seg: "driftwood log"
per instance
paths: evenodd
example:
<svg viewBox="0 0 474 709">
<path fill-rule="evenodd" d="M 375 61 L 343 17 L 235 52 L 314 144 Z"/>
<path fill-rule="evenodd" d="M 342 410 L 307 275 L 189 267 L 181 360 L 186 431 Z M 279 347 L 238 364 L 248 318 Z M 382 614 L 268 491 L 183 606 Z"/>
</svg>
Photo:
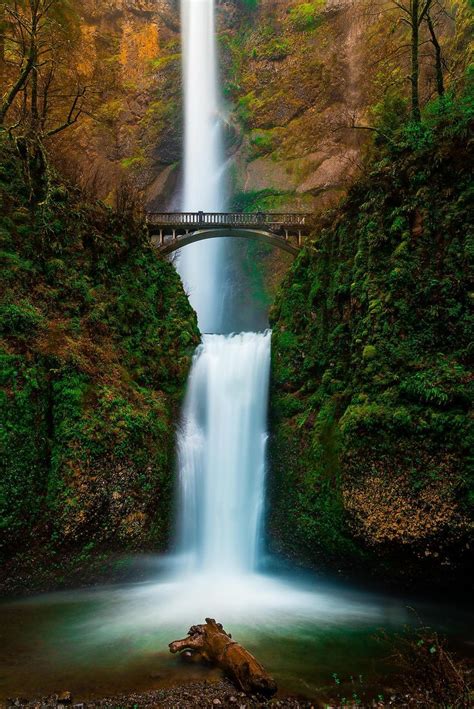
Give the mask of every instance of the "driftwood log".
<svg viewBox="0 0 474 709">
<path fill-rule="evenodd" d="M 193 658 L 197 655 L 202 659 L 218 666 L 234 681 L 241 690 L 247 693 L 256 693 L 271 697 L 277 690 L 277 685 L 273 679 L 251 653 L 233 639 L 231 635 L 225 632 L 222 625 L 213 619 L 207 618 L 205 624 L 192 626 L 186 638 L 172 642 L 169 646 L 171 653 L 182 653 L 189 658 Z"/>
</svg>

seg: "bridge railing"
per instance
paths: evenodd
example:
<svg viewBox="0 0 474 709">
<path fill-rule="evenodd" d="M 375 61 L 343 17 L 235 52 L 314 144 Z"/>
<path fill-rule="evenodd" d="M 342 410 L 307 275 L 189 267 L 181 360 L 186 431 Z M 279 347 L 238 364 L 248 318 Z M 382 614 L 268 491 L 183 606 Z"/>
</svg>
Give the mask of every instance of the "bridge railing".
<svg viewBox="0 0 474 709">
<path fill-rule="evenodd" d="M 187 227 L 212 226 L 260 226 L 277 225 L 283 227 L 309 227 L 312 215 L 300 213 L 270 213 L 260 212 L 254 213 L 232 212 L 180 212 L 148 213 L 147 220 L 150 224 L 162 226 Z"/>
</svg>

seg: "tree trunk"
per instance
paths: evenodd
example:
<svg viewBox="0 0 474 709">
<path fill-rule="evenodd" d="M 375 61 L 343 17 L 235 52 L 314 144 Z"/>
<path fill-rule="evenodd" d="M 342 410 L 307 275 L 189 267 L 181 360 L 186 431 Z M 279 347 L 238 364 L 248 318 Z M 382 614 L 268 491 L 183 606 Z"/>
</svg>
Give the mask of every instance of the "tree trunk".
<svg viewBox="0 0 474 709">
<path fill-rule="evenodd" d="M 0 109 L 0 125 L 3 125 L 7 113 L 17 95 L 25 84 L 34 65 L 34 53 L 32 49 L 30 50 L 27 61 L 20 73 L 16 81 L 4 99 Z"/>
<path fill-rule="evenodd" d="M 419 0 L 412 0 L 411 10 L 412 14 L 411 23 L 411 76 L 412 116 L 414 121 L 421 122 L 421 115 L 419 97 L 419 14 Z"/>
<path fill-rule="evenodd" d="M 6 21 L 5 2 L 0 2 L 0 95 L 3 95 L 4 89 L 4 85 L 6 76 L 5 55 L 5 35 L 7 26 Z"/>
<path fill-rule="evenodd" d="M 254 693 L 272 696 L 277 690 L 277 685 L 273 679 L 258 662 L 252 654 L 231 638 L 233 637 L 224 631 L 222 625 L 213 619 L 206 618 L 206 625 L 192 626 L 186 638 L 172 642 L 169 646 L 171 653 L 183 652 L 192 655 L 199 655 L 202 659 L 217 665 L 236 683 L 239 688 L 247 693 Z"/>
<path fill-rule="evenodd" d="M 33 67 L 31 73 L 31 95 L 30 99 L 31 105 L 31 121 L 30 130 L 32 135 L 36 135 L 39 130 L 39 121 L 38 98 L 38 56 L 36 47 L 35 47 Z"/>
<path fill-rule="evenodd" d="M 438 95 L 441 97 L 445 94 L 442 60 L 442 52 L 431 17 L 428 11 L 426 18 L 427 23 L 430 34 L 431 40 L 435 50 L 435 59 L 436 79 Z"/>
</svg>

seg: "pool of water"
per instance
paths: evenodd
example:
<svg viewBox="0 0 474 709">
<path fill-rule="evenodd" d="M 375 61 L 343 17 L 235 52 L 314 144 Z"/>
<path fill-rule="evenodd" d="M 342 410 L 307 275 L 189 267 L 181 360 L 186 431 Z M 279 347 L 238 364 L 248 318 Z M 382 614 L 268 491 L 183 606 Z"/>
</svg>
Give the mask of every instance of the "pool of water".
<svg viewBox="0 0 474 709">
<path fill-rule="evenodd" d="M 408 601 L 354 590 L 313 577 L 291 578 L 280 575 L 253 574 L 245 576 L 193 575 L 177 577 L 169 573 L 147 582 L 87 590 L 60 592 L 0 604 L 0 700 L 14 696 L 31 697 L 69 690 L 78 701 L 126 692 L 150 690 L 204 678 L 211 680 L 220 674 L 215 670 L 197 665 L 187 665 L 168 652 L 168 642 L 185 636 L 188 628 L 210 616 L 219 620 L 233 637 L 247 646 L 275 677 L 282 691 L 310 698 L 328 696 L 339 688 L 341 692 L 370 693 L 372 687 L 390 687 L 391 671 L 387 648 L 376 638 L 381 628 L 391 633 L 418 621 Z M 474 617 L 454 607 L 416 603 L 416 612 L 425 623 L 438 628 L 464 655 L 472 654 L 471 635 Z"/>
</svg>

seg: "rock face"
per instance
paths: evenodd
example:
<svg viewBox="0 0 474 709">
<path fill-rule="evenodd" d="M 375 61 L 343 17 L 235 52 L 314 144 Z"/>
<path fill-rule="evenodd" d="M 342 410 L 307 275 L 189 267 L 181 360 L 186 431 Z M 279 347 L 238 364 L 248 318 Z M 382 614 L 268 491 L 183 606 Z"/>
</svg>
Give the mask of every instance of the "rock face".
<svg viewBox="0 0 474 709">
<path fill-rule="evenodd" d="M 269 190 L 265 206 L 301 208 L 330 205 L 346 187 L 355 171 L 362 137 L 344 128 L 349 114 L 365 110 L 367 98 L 360 76 L 363 22 L 350 2 L 314 2 L 314 15 L 305 21 L 283 0 L 262 0 L 254 12 L 245 12 L 240 4 L 229 2 L 217 5 L 223 88 L 226 104 L 223 118 L 229 153 L 233 160 L 232 193 L 256 194 Z M 58 162 L 63 166 L 67 155 L 72 177 L 100 198 L 112 201 L 118 185 L 125 181 L 134 185 L 149 208 L 165 209 L 175 205 L 179 194 L 182 135 L 181 59 L 179 7 L 171 0 L 148 2 L 116 0 L 100 3 L 95 0 L 81 0 L 78 4 L 83 58 L 80 69 L 84 81 L 93 87 L 87 117 L 57 144 Z"/>
<path fill-rule="evenodd" d="M 235 192 L 257 193 L 262 190 L 271 190 L 268 200 L 274 206 L 291 204 L 300 208 L 311 208 L 329 205 L 345 189 L 354 173 L 361 137 L 344 128 L 345 116 L 365 109 L 367 101 L 359 77 L 362 56 L 361 39 L 363 24 L 352 2 L 328 3 L 324 2 L 302 3 L 262 0 L 252 18 L 244 15 L 236 29 L 225 27 L 225 13 L 221 20 L 221 40 L 224 69 L 224 91 L 232 101 L 231 109 L 233 118 L 241 127 L 241 142 L 235 154 L 237 166 L 234 187 Z"/>
<path fill-rule="evenodd" d="M 336 205 L 359 172 L 369 132 L 351 127 L 378 121 L 386 106 L 396 106 L 397 113 L 404 113 L 408 55 L 400 57 L 398 46 L 401 40 L 392 21 L 370 0 L 260 0 L 253 2 L 228 0 L 216 3 L 223 103 L 221 118 L 228 160 L 229 207 L 250 211 L 286 209 L 317 212 Z M 175 0 L 138 1 L 112 0 L 80 0 L 77 4 L 82 46 L 80 68 L 83 82 L 91 86 L 87 114 L 78 125 L 55 140 L 56 164 L 91 195 L 114 205 L 124 190 L 150 210 L 179 209 L 182 177 L 181 167 L 183 136 L 179 2 Z M 264 287 L 270 300 L 287 267 L 286 259 L 278 253 L 257 256 L 263 268 Z M 254 273 L 256 260 L 255 245 L 239 245 L 234 261 L 242 262 L 239 272 L 251 271 L 254 283 L 262 277 Z M 423 98 L 433 94 L 433 68 L 430 56 L 424 60 L 422 88 Z M 459 60 L 451 54 L 456 44 L 447 26 L 442 33 L 445 62 L 456 66 Z"/>
<path fill-rule="evenodd" d="M 88 114 L 75 129 L 63 137 L 55 147 L 58 165 L 64 174 L 64 165 L 70 163 L 70 176 L 92 194 L 112 203 L 122 184 L 139 191 L 141 198 L 151 206 L 166 207 L 176 188 L 175 164 L 180 160 L 182 139 L 179 16 L 175 4 L 166 0 L 110 0 L 106 3 L 95 0 L 81 0 L 78 4 L 81 52 L 82 60 L 79 68 L 83 83 L 90 85 Z"/>
<path fill-rule="evenodd" d="M 373 122 L 375 112 L 397 92 L 408 92 L 403 74 L 408 58 L 396 51 L 401 41 L 391 16 L 383 13 L 378 4 L 367 0 L 258 0 L 257 4 L 230 0 L 216 4 L 222 87 L 224 103 L 221 117 L 231 166 L 229 170 L 231 201 L 239 202 L 244 195 L 246 209 L 319 209 L 336 204 L 360 168 L 360 157 L 368 134 L 351 126 Z M 80 70 L 84 82 L 91 86 L 88 115 L 57 144 L 58 164 L 69 163 L 72 176 L 92 193 L 112 202 L 121 182 L 132 185 L 148 208 L 167 209 L 178 205 L 183 137 L 179 3 L 172 0 L 79 0 L 77 7 L 82 44 Z M 433 67 L 429 55 L 424 61 L 422 96 L 431 96 L 433 91 Z M 451 54 L 455 45 L 449 25 L 440 29 L 445 60 L 453 64 Z"/>
<path fill-rule="evenodd" d="M 284 281 L 272 313 L 273 347 L 272 433 L 270 442 L 269 529 L 275 550 L 316 564 L 410 586 L 420 580 L 448 587 L 470 573 L 473 493 L 469 456 L 474 434 L 471 417 L 473 393 L 469 364 L 472 333 L 468 272 L 465 266 L 469 245 L 469 218 L 464 206 L 470 198 L 464 120 L 455 108 L 450 121 L 443 113 L 428 142 L 421 145 L 402 138 L 398 147 L 378 149 L 379 160 L 368 165 L 368 176 L 353 187 L 346 202 L 316 234 L 314 244 L 304 250 Z"/>
</svg>

